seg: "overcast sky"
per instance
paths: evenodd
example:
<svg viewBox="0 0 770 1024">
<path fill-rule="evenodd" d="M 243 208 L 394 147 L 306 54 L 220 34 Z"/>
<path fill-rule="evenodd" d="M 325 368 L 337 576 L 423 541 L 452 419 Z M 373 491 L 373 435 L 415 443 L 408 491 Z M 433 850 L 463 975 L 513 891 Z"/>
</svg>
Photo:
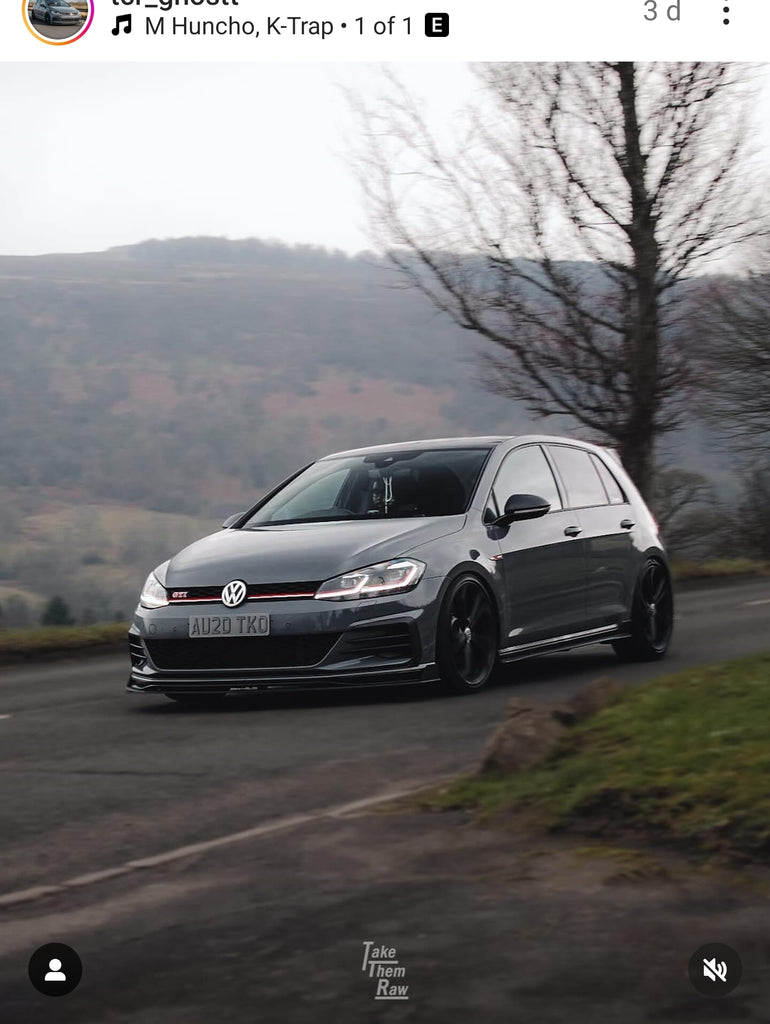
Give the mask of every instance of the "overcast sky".
<svg viewBox="0 0 770 1024">
<path fill-rule="evenodd" d="M 368 247 L 357 190 L 344 157 L 345 133 L 351 131 L 350 118 L 339 84 L 367 89 L 373 69 L 357 64 L 58 64 L 6 64 L 0 68 L 0 252 L 7 254 L 90 251 L 147 239 L 206 234 L 235 238 L 252 237 L 323 245 L 355 252 Z M 477 86 L 468 69 L 462 64 L 396 64 L 399 74 L 426 100 L 432 124 L 446 123 Z M 758 118 L 758 136 L 770 161 L 770 88 L 765 88 Z"/>
</svg>

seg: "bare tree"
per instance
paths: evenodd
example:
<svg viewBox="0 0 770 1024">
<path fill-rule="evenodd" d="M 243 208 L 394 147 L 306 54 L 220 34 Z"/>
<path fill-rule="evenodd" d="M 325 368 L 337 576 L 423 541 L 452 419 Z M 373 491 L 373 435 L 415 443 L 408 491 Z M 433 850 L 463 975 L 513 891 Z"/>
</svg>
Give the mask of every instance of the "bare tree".
<svg viewBox="0 0 770 1024">
<path fill-rule="evenodd" d="M 668 468 L 659 472 L 657 480 L 655 514 L 662 532 L 666 536 L 685 512 L 691 511 L 695 506 L 714 503 L 713 488 L 707 478 L 701 474 L 677 468 Z"/>
<path fill-rule="evenodd" d="M 350 96 L 361 135 L 354 162 L 364 193 L 372 237 L 404 277 L 458 324 L 492 343 L 483 353 L 494 389 L 524 402 L 537 416 L 568 415 L 618 451 L 643 494 L 652 492 L 655 439 L 677 424 L 677 400 L 687 375 L 686 353 L 678 350 L 679 281 L 758 231 L 757 209 L 745 167 L 751 92 L 745 67 L 711 63 L 643 64 L 625 63 L 492 64 L 475 67 L 484 100 L 469 111 L 456 145 L 441 144 L 430 129 L 419 102 L 387 71 L 384 92 L 372 100 Z"/>
<path fill-rule="evenodd" d="M 701 342 L 702 382 L 708 392 L 708 400 L 701 411 L 736 452 L 749 455 L 753 464 L 760 454 L 766 461 L 770 456 L 770 251 L 745 278 L 718 279 L 710 283 L 701 300 L 707 316 Z"/>
<path fill-rule="evenodd" d="M 770 560 L 770 461 L 764 464 L 756 466 L 744 477 L 742 490 L 736 518 L 737 534 L 745 554 L 749 557 Z"/>
<path fill-rule="evenodd" d="M 733 524 L 729 513 L 718 500 L 715 488 L 709 480 L 702 474 L 675 467 L 668 467 L 657 472 L 654 512 L 669 553 L 679 556 L 686 555 L 709 555 L 713 557 L 722 553 L 728 545 Z"/>
</svg>

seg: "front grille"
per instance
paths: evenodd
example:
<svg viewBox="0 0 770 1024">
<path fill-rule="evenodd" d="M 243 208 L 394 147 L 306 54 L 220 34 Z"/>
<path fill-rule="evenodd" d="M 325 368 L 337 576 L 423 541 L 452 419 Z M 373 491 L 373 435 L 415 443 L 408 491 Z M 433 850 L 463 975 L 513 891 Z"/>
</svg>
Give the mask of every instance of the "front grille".
<svg viewBox="0 0 770 1024">
<path fill-rule="evenodd" d="M 411 630 L 405 622 L 397 624 L 382 624 L 353 629 L 344 634 L 341 642 L 334 653 L 334 661 L 371 657 L 391 661 L 410 661 L 414 655 L 414 644 Z"/>
<path fill-rule="evenodd" d="M 314 595 L 322 581 L 303 581 L 299 582 L 290 582 L 247 584 L 247 600 L 263 600 L 272 598 L 289 599 L 296 599 Z M 223 585 L 214 587 L 167 588 L 167 596 L 171 604 L 211 601 L 221 601 Z M 186 597 L 176 598 L 172 597 L 176 593 L 183 593 Z"/>
<path fill-rule="evenodd" d="M 165 670 L 210 670 L 253 669 L 313 666 L 323 659 L 338 639 L 340 634 L 321 634 L 254 637 L 144 640 L 150 656 L 157 668 Z"/>
</svg>

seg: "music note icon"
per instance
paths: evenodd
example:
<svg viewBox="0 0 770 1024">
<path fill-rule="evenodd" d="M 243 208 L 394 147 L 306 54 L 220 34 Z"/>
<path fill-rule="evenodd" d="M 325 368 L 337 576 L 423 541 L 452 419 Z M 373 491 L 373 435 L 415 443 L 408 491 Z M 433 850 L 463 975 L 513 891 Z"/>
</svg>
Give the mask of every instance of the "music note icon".
<svg viewBox="0 0 770 1024">
<path fill-rule="evenodd" d="M 127 34 L 131 32 L 131 14 L 124 14 L 126 15 L 121 15 L 116 18 L 115 26 L 111 31 L 114 36 L 120 35 L 120 25 L 124 26 L 123 31 Z"/>
</svg>

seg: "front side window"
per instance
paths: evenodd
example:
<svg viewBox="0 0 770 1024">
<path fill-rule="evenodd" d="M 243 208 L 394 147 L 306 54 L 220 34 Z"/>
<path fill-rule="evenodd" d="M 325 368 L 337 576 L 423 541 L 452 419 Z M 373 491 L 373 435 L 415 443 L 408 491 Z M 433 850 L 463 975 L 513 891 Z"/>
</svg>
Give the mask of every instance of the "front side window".
<svg viewBox="0 0 770 1024">
<path fill-rule="evenodd" d="M 608 504 L 608 499 L 601 481 L 588 452 L 583 450 L 554 444 L 549 449 L 566 489 L 569 508 L 580 508 Z"/>
<path fill-rule="evenodd" d="M 493 497 L 498 509 L 497 514 L 502 515 L 507 500 L 514 494 L 531 494 L 545 499 L 550 505 L 552 510 L 561 509 L 562 505 L 555 480 L 551 469 L 541 447 L 537 445 L 530 445 L 515 450 L 506 457 L 499 471 L 493 487 Z"/>
<path fill-rule="evenodd" d="M 489 453 L 489 448 L 441 449 L 378 453 L 321 460 L 302 472 L 257 510 L 243 527 L 248 528 L 291 523 L 457 515 L 466 511 Z"/>
</svg>

